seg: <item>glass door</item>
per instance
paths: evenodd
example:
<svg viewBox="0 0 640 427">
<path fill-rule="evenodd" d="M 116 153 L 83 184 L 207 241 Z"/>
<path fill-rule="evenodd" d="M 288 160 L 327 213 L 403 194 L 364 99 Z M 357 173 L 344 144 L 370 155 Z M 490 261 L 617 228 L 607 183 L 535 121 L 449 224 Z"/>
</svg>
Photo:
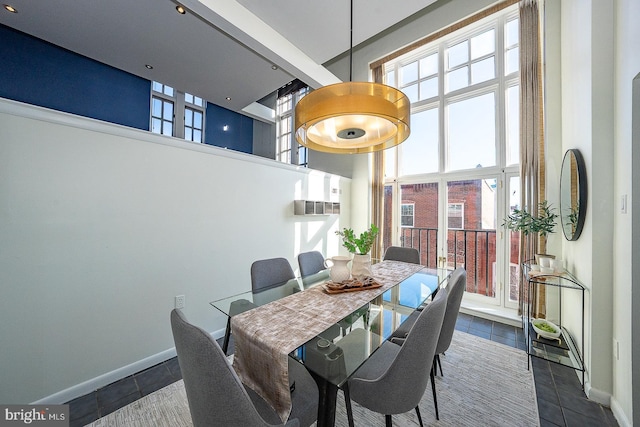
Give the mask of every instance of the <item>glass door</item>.
<svg viewBox="0 0 640 427">
<path fill-rule="evenodd" d="M 446 261 L 449 268 L 465 267 L 467 274 L 466 298 L 478 300 L 485 304 L 497 305 L 501 303 L 500 293 L 498 292 L 500 280 L 499 267 L 497 260 L 497 227 L 498 177 L 493 177 L 455 180 L 447 182 L 446 207 Z"/>
</svg>

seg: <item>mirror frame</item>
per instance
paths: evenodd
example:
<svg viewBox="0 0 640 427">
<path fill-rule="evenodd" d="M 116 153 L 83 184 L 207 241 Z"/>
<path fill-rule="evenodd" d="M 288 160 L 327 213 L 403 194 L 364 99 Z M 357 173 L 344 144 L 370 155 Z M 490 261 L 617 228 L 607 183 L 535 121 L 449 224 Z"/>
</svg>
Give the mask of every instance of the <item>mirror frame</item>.
<svg viewBox="0 0 640 427">
<path fill-rule="evenodd" d="M 570 149 L 565 152 L 561 168 L 560 183 L 560 214 L 561 228 L 566 239 L 570 241 L 574 241 L 578 239 L 583 229 L 586 213 L 587 191 L 586 170 L 584 161 L 579 149 Z M 573 208 L 573 203 L 572 196 L 577 196 L 578 206 L 577 216 L 573 232 L 567 224 L 571 222 L 570 216 L 566 212 L 568 208 L 570 213 Z M 571 168 L 573 160 L 575 161 L 577 178 L 576 188 L 568 187 L 572 182 L 571 177 L 572 172 Z M 570 206 L 566 206 L 567 201 Z"/>
</svg>

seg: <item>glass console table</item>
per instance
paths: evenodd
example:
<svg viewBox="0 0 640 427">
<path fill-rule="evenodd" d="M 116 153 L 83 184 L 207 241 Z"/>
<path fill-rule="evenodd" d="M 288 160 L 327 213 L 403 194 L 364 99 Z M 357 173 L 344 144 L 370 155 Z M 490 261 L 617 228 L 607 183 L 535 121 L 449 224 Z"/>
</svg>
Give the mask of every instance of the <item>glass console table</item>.
<svg viewBox="0 0 640 427">
<path fill-rule="evenodd" d="M 536 357 L 572 368 L 582 373 L 582 387 L 584 388 L 585 373 L 584 354 L 584 334 L 585 288 L 573 274 L 565 271 L 561 273 L 542 273 L 538 271 L 532 271 L 529 263 L 523 263 L 523 269 L 528 286 L 528 295 L 526 317 L 522 319 L 527 343 L 528 366 L 530 370 L 530 357 Z M 549 339 L 538 335 L 531 323 L 534 310 L 533 306 L 534 302 L 539 300 L 542 288 L 544 289 L 546 313 L 553 312 L 554 319 L 547 319 L 560 327 L 560 336 L 556 339 Z M 580 340 L 579 345 L 565 326 L 567 315 L 563 320 L 563 310 L 569 298 L 574 301 L 579 300 L 581 304 L 578 321 L 571 322 L 575 326 L 577 322 L 579 328 Z M 567 292 L 573 293 L 572 297 L 564 294 Z"/>
</svg>

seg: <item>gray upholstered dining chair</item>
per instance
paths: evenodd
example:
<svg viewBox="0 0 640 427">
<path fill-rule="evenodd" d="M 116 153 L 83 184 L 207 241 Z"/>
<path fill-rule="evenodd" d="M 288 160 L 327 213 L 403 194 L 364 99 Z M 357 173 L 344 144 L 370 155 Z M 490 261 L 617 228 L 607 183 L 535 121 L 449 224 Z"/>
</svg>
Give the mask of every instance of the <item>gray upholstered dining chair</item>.
<svg viewBox="0 0 640 427">
<path fill-rule="evenodd" d="M 272 258 L 260 260 L 253 262 L 250 269 L 253 301 L 239 300 L 231 303 L 224 339 L 225 345 L 223 349 L 226 353 L 227 349 L 226 346 L 230 339 L 230 318 L 235 315 L 256 307 L 293 294 L 300 291 L 300 286 L 288 261 L 284 258 Z"/>
<path fill-rule="evenodd" d="M 444 353 L 450 346 L 456 322 L 459 312 L 466 285 L 467 276 L 466 271 L 463 267 L 459 267 L 451 273 L 446 288 L 449 294 L 447 302 L 447 307 L 441 333 L 439 339 L 433 361 L 434 370 L 438 365 L 442 376 L 442 370 L 439 355 Z M 421 307 L 410 315 L 392 334 L 388 339 L 400 345 L 418 316 Z"/>
<path fill-rule="evenodd" d="M 430 380 L 434 388 L 432 365 L 423 362 L 426 356 L 431 361 L 434 355 L 446 308 L 447 290 L 441 290 L 427 307 L 420 312 L 404 341 L 402 346 L 386 341 L 361 365 L 343 387 L 349 425 L 353 426 L 352 400 L 373 411 L 384 414 L 387 426 L 392 426 L 392 415 L 407 412 L 415 408 L 420 425 L 423 425 L 418 405 Z M 434 402 L 436 406 L 436 418 L 440 419 L 437 412 L 437 402 Z"/>
<path fill-rule="evenodd" d="M 321 252 L 317 251 L 301 252 L 297 257 L 300 273 L 301 279 L 311 275 L 316 274 L 326 269 L 324 257 Z"/>
<path fill-rule="evenodd" d="M 294 272 L 288 260 L 284 258 L 273 258 L 258 260 L 252 263 L 250 270 L 253 299 L 255 304 L 260 305 L 288 296 L 301 290 L 299 284 L 295 278 Z"/>
<path fill-rule="evenodd" d="M 248 387 L 244 386 L 215 340 L 204 330 L 188 322 L 181 311 L 175 309 L 170 313 L 171 325 L 179 364 L 183 379 L 192 420 L 194 426 L 260 426 L 283 425 L 277 413 L 256 393 Z M 289 369 L 290 380 L 296 384 L 292 392 L 292 411 L 286 426 L 308 426 L 317 420 L 318 391 L 315 381 L 300 363 L 290 360 Z"/>
<path fill-rule="evenodd" d="M 449 291 L 449 295 L 444 319 L 433 362 L 434 374 L 436 374 L 436 365 L 440 368 L 440 372 L 442 376 L 442 368 L 440 360 L 440 354 L 444 354 L 449 347 L 451 343 L 464 292 L 466 288 L 467 276 L 466 270 L 462 267 L 458 267 L 450 276 L 447 287 Z"/>
<path fill-rule="evenodd" d="M 414 248 L 394 246 L 389 246 L 385 252 L 383 259 L 386 260 L 390 260 L 401 261 L 409 263 L 420 264 L 420 254 L 418 250 Z"/>
</svg>

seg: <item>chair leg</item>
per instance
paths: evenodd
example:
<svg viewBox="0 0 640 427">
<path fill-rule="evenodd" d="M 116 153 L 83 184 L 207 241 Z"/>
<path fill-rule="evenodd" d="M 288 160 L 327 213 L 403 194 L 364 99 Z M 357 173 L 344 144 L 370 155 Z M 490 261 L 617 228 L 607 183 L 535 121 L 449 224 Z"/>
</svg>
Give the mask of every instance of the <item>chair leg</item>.
<svg viewBox="0 0 640 427">
<path fill-rule="evenodd" d="M 443 376 L 442 366 L 441 364 L 440 355 L 438 354 L 436 354 L 435 357 L 436 362 L 440 369 L 440 375 Z"/>
<path fill-rule="evenodd" d="M 227 319 L 226 329 L 225 332 L 222 349 L 226 357 L 227 353 L 231 332 L 230 321 L 230 315 Z"/>
<path fill-rule="evenodd" d="M 392 416 L 390 415 L 385 415 L 385 423 L 386 427 L 392 427 Z"/>
<path fill-rule="evenodd" d="M 437 400 L 436 392 L 435 379 L 434 373 L 433 370 L 430 373 L 430 377 L 432 386 L 432 390 L 434 403 L 436 418 L 438 420 L 439 420 L 439 416 Z"/>
<path fill-rule="evenodd" d="M 348 423 L 349 427 L 354 427 L 352 408 L 351 402 L 348 385 L 346 382 L 343 387 L 342 387 L 344 395 L 345 401 L 345 405 L 348 419 Z"/>
<path fill-rule="evenodd" d="M 419 408 L 420 407 L 416 406 L 415 409 L 418 419 L 420 427 L 423 427 L 423 424 Z"/>
</svg>

